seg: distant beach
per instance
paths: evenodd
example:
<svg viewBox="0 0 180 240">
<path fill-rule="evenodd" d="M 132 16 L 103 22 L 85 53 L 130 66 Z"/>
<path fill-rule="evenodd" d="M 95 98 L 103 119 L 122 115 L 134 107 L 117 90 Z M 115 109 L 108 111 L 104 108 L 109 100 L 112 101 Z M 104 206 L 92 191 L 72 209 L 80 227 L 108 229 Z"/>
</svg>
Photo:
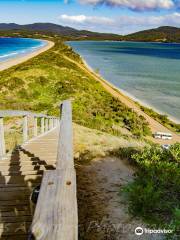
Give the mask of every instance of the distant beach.
<svg viewBox="0 0 180 240">
<path fill-rule="evenodd" d="M 0 62 L 0 71 L 6 70 L 7 69 L 13 66 L 17 65 L 30 59 L 36 56 L 45 51 L 46 51 L 54 46 L 54 42 L 45 40 L 41 40 L 46 43 L 45 44 L 45 45 L 39 47 L 35 47 L 33 51 L 24 53 L 25 54 L 17 55 L 17 57 L 15 57 L 11 59 L 11 58 L 6 60 L 2 62 Z"/>
<path fill-rule="evenodd" d="M 131 102 L 136 103 L 142 106 L 144 106 L 150 109 L 152 109 L 156 112 L 163 115 L 166 115 L 166 113 L 160 111 L 153 106 L 138 99 L 126 91 L 123 90 L 117 87 L 111 83 L 107 80 L 103 78 L 100 74 L 96 73 L 94 69 L 89 65 L 88 64 L 85 59 L 81 56 L 82 61 L 84 65 L 85 65 L 87 69 L 95 74 L 110 86 L 117 91 L 122 95 L 128 99 L 128 101 L 133 101 Z M 172 121 L 178 124 L 180 124 L 180 120 L 177 119 L 172 116 L 168 115 L 168 118 Z"/>
<path fill-rule="evenodd" d="M 67 43 L 85 60 L 87 67 L 97 73 L 114 87 L 121 91 L 122 94 L 127 96 L 134 101 L 139 103 L 141 105 L 152 109 L 159 114 L 167 115 L 173 122 L 180 123 L 180 86 L 179 75 L 180 53 L 180 44 L 149 43 L 127 42 L 117 42 L 113 41 L 109 42 L 96 42 L 94 41 L 80 42 L 71 41 Z"/>
</svg>

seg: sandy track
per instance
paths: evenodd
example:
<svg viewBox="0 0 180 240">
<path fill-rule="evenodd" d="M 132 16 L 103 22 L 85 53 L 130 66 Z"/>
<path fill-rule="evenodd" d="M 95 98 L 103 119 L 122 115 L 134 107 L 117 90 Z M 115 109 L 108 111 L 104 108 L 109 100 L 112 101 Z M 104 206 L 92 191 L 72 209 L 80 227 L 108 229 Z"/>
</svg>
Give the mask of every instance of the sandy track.
<svg viewBox="0 0 180 240">
<path fill-rule="evenodd" d="M 85 63 L 84 65 L 82 64 L 77 62 L 66 56 L 63 57 L 67 59 L 67 60 L 75 64 L 84 71 L 92 77 L 101 83 L 105 89 L 115 97 L 117 98 L 127 106 L 133 109 L 138 115 L 142 115 L 146 120 L 148 122 L 151 129 L 152 133 L 159 131 L 160 132 L 166 132 L 171 133 L 173 137 L 172 140 L 160 140 L 149 137 L 149 139 L 156 143 L 163 144 L 172 144 L 178 142 L 180 142 L 180 136 L 168 129 L 148 115 L 141 110 L 136 104 L 133 100 L 121 93 L 121 91 L 115 87 L 110 83 L 103 79 L 89 68 Z"/>
<path fill-rule="evenodd" d="M 152 239 L 160 240 L 162 236 L 158 235 L 144 234 L 140 237 L 135 235 L 135 231 L 136 227 L 147 227 L 141 220 L 131 216 L 128 212 L 128 207 L 127 202 L 122 191 L 123 187 L 133 180 L 134 169 L 129 164 L 127 161 L 114 157 L 106 157 L 104 158 L 94 159 L 87 165 L 81 165 L 77 168 L 78 192 L 79 224 L 79 239 L 82 240 L 143 240 L 154 240 Z"/>
</svg>

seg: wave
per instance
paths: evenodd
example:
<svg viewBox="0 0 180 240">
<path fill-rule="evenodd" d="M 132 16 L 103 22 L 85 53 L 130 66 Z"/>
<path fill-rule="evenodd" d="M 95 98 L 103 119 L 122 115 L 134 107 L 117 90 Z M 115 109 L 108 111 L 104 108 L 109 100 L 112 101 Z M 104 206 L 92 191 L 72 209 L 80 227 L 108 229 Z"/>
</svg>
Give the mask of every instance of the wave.
<svg viewBox="0 0 180 240">
<path fill-rule="evenodd" d="M 7 53 L 0 53 L 0 62 L 3 61 L 7 60 L 11 58 L 13 58 L 19 55 L 24 55 L 32 52 L 45 46 L 47 44 L 43 42 L 44 43 L 42 43 L 37 46 L 33 46 L 26 49 L 20 50 L 19 48 L 19 50 Z"/>
<path fill-rule="evenodd" d="M 11 56 L 16 55 L 19 53 L 17 52 L 12 52 L 12 53 L 1 55 L 0 54 L 0 59 L 3 58 L 7 58 Z"/>
</svg>

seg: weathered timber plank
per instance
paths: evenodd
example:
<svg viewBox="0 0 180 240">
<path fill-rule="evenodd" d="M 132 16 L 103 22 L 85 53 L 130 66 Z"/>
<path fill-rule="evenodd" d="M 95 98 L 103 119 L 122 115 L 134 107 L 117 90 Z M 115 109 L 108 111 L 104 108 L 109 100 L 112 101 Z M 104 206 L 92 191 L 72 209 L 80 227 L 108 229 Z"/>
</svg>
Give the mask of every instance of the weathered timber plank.
<svg viewBox="0 0 180 240">
<path fill-rule="evenodd" d="M 13 235 L 11 236 L 16 236 L 16 238 L 18 239 L 16 240 L 20 240 L 19 239 L 19 235 L 23 235 L 27 233 L 30 225 L 31 224 L 31 220 L 27 222 L 11 223 L 0 223 L 0 237 L 3 236 L 8 236 Z M 18 238 L 17 236 L 15 235 L 18 235 Z M 11 238 L 12 237 L 8 238 L 11 239 Z"/>
<path fill-rule="evenodd" d="M 31 229 L 36 239 L 41 240 L 78 240 L 78 231 L 77 227 L 78 225 L 77 208 L 76 185 L 76 174 L 74 168 L 69 169 L 49 171 L 45 172 L 42 183 L 39 197 L 35 212 Z"/>
<path fill-rule="evenodd" d="M 60 124 L 59 139 L 58 147 L 57 162 L 57 169 L 74 168 L 73 151 L 73 143 L 72 119 L 72 110 L 70 101 L 64 101 L 62 105 L 62 111 Z"/>
</svg>

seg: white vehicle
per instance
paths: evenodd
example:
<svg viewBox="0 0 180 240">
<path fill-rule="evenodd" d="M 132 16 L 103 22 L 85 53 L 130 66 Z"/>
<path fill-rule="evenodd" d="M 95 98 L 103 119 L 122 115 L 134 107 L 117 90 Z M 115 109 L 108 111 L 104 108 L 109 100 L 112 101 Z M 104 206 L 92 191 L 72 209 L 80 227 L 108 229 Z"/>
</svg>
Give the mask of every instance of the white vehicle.
<svg viewBox="0 0 180 240">
<path fill-rule="evenodd" d="M 164 144 L 160 146 L 162 147 L 162 148 L 166 150 L 169 150 L 171 145 L 169 144 Z"/>
<path fill-rule="evenodd" d="M 155 137 L 153 138 L 166 140 L 171 140 L 172 138 L 172 134 L 168 133 L 159 132 L 155 132 L 153 136 Z"/>
</svg>

